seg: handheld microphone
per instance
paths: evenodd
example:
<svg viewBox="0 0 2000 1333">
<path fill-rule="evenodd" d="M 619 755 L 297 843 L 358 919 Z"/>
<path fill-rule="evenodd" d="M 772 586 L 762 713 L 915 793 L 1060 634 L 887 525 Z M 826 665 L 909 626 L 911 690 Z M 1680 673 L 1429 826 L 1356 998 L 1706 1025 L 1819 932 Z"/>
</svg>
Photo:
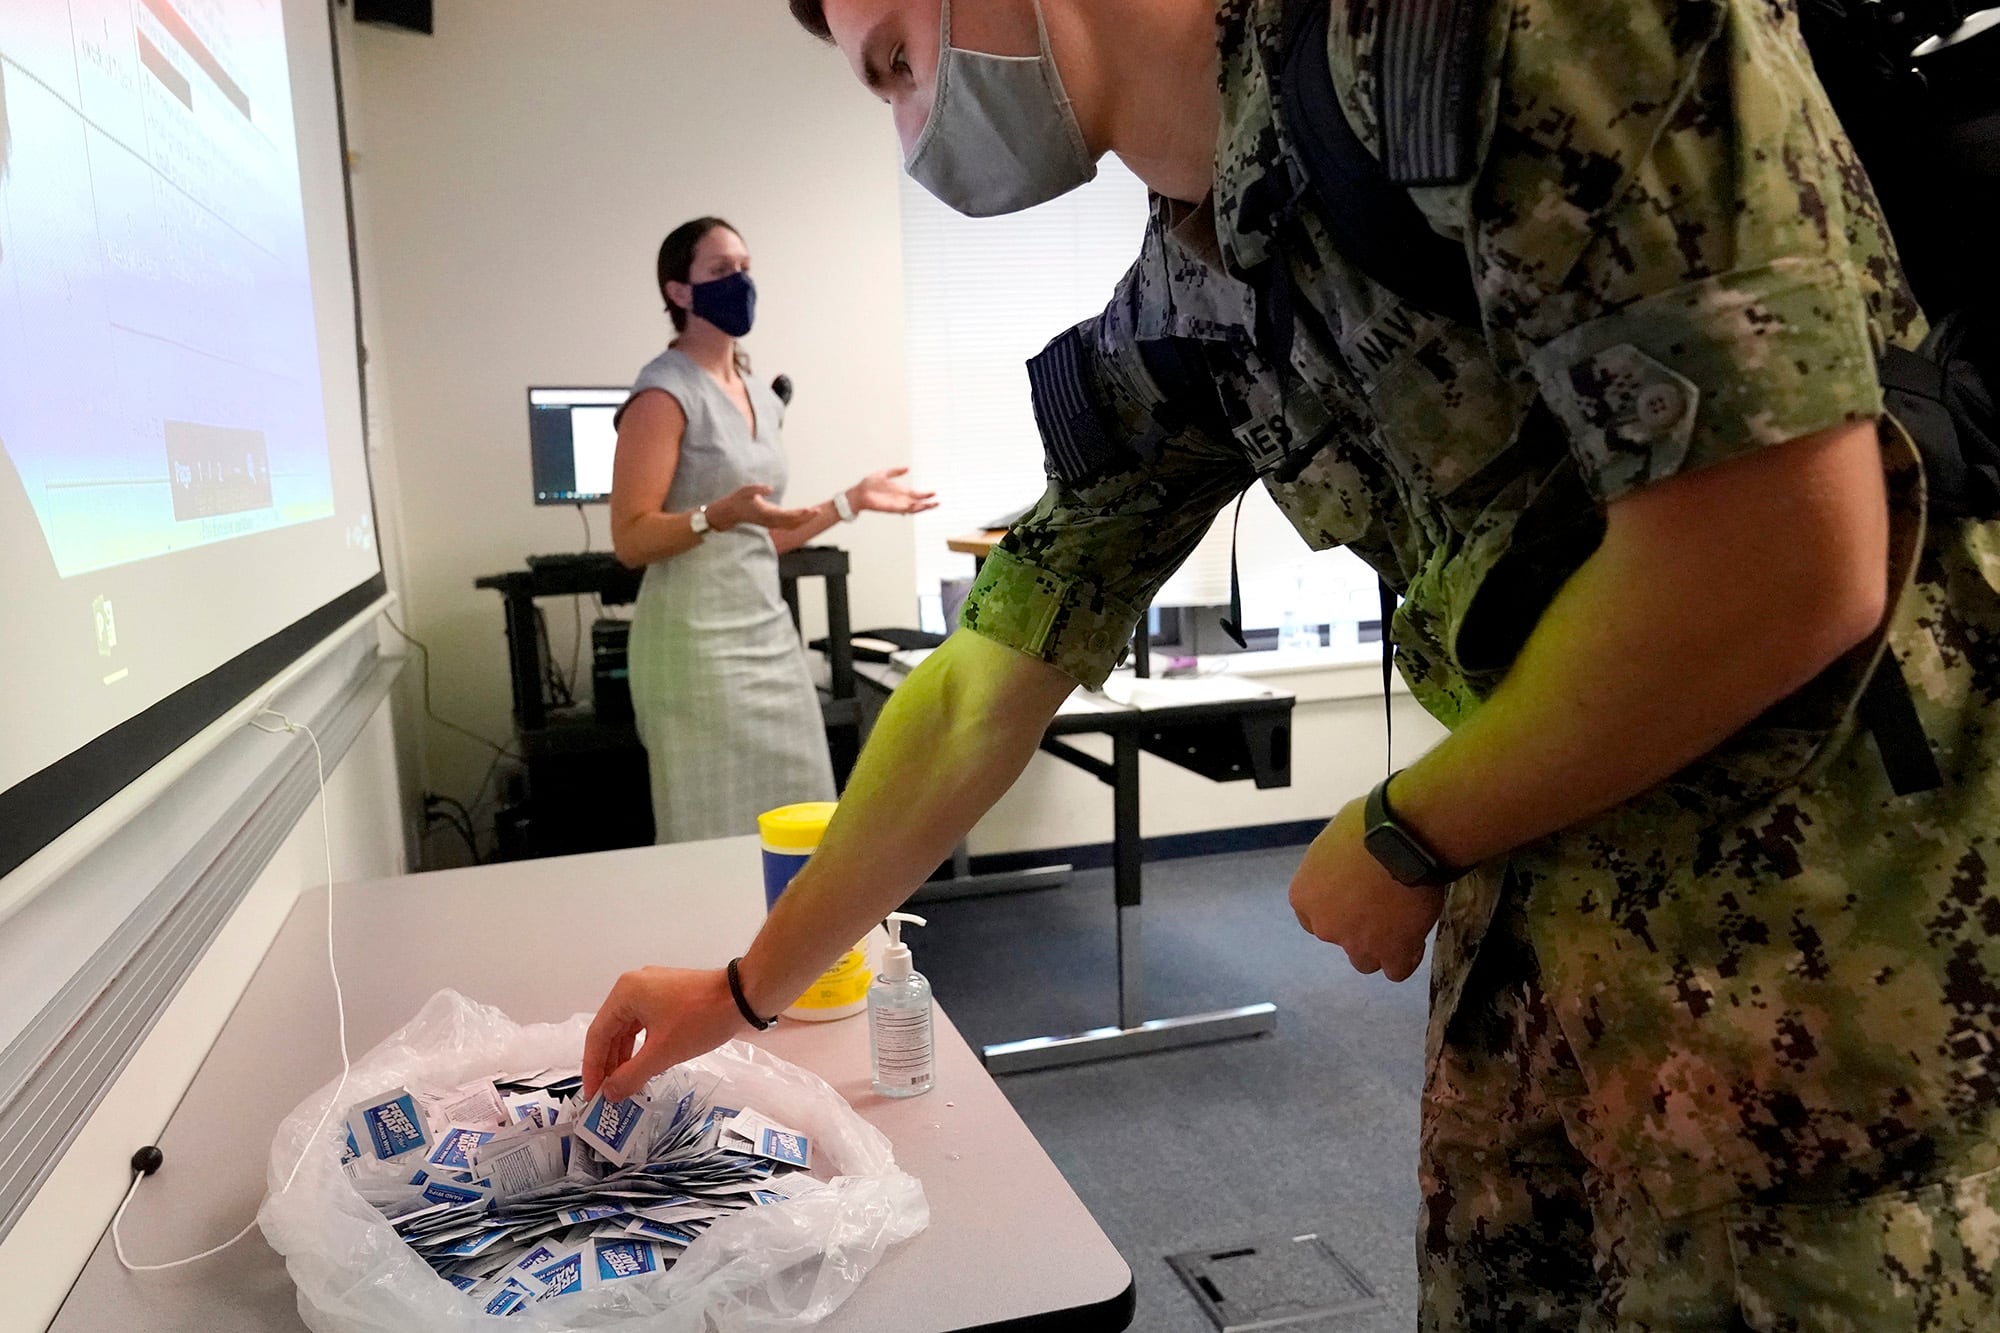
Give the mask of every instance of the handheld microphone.
<svg viewBox="0 0 2000 1333">
<path fill-rule="evenodd" d="M 780 400 L 787 405 L 791 403 L 794 393 L 794 387 L 791 379 L 788 375 L 780 374 L 771 383 L 771 389 Z"/>
</svg>

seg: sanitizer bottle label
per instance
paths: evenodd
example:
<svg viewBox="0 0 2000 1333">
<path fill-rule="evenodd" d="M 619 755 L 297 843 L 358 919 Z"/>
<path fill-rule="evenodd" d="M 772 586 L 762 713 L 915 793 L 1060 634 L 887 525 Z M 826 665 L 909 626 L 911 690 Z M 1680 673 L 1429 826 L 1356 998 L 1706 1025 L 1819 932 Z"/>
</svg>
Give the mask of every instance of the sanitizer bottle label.
<svg viewBox="0 0 2000 1333">
<path fill-rule="evenodd" d="M 929 1082 L 933 1072 L 933 1039 L 931 1013 L 926 1009 L 903 1010 L 876 1010 L 873 1017 L 874 1060 L 877 1083 L 890 1087 L 917 1087 Z"/>
</svg>

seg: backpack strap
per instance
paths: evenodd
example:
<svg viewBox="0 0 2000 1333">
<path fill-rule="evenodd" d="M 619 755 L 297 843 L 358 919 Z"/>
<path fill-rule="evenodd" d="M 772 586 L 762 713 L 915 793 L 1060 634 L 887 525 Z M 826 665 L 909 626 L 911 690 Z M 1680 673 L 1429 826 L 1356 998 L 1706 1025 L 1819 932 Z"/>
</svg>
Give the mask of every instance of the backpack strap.
<svg viewBox="0 0 2000 1333">
<path fill-rule="evenodd" d="M 1381 666 L 1385 728 L 1385 770 L 1393 777 L 1395 770 L 1393 743 L 1393 696 L 1392 691 L 1395 651 L 1392 633 L 1392 620 L 1398 604 L 1398 596 L 1385 579 L 1378 579 L 1378 596 L 1381 620 Z"/>
<path fill-rule="evenodd" d="M 1240 571 L 1238 559 L 1238 541 L 1240 534 L 1240 520 L 1246 491 L 1239 494 L 1235 507 L 1231 536 L 1230 595 L 1228 615 L 1220 621 L 1221 627 L 1239 649 L 1248 649 L 1247 640 L 1242 626 L 1243 616 Z"/>
<path fill-rule="evenodd" d="M 1906 430 L 1923 460 L 1928 512 L 1937 517 L 1990 516 L 1994 511 L 1981 505 L 1991 498 L 1975 494 L 1976 475 L 1972 472 L 1953 415 L 1946 401 L 1946 367 L 1927 355 L 1890 344 L 1878 359 L 1878 375 L 1883 388 L 1885 405 Z"/>
<path fill-rule="evenodd" d="M 1857 719 L 1873 735 L 1883 767 L 1897 796 L 1910 796 L 1943 787 L 1944 778 L 1924 730 L 1901 667 L 1893 653 L 1885 650 L 1858 703 Z"/>
<path fill-rule="evenodd" d="M 1463 245 L 1436 233 L 1407 190 L 1434 169 L 1467 170 L 1469 135 L 1445 127 L 1471 99 L 1419 88 L 1408 91 L 1386 68 L 1378 73 L 1386 101 L 1398 108 L 1391 123 L 1411 129 L 1389 153 L 1406 178 L 1398 180 L 1355 134 L 1335 92 L 1328 55 L 1330 0 L 1285 0 L 1282 56 L 1274 90 L 1279 114 L 1319 204 L 1318 215 L 1344 257 L 1412 306 L 1465 323 L 1479 323 L 1479 307 Z M 1480 8 L 1477 4 L 1438 2 L 1409 4 L 1413 16 L 1390 23 L 1389 16 L 1403 12 L 1403 4 L 1384 7 L 1382 55 L 1408 55 L 1434 46 L 1438 30 L 1418 21 L 1439 12 Z M 1415 66 L 1399 57 L 1398 70 Z M 1477 54 L 1476 42 L 1460 42 Z"/>
<path fill-rule="evenodd" d="M 2000 411 L 1996 411 L 1992 385 L 2000 383 L 2000 335 L 1987 332 L 1974 312 L 1956 309 L 1937 321 L 1920 349 L 1914 352 L 1891 344 L 1877 362 L 1886 405 L 1914 441 L 1924 463 L 1928 512 L 1935 517 L 1988 519 L 2000 517 Z"/>
<path fill-rule="evenodd" d="M 1401 0 L 1377 11 L 1377 109 L 1384 156 L 1378 160 L 1354 132 L 1335 90 L 1327 53 L 1331 0 L 1284 0 L 1282 57 L 1273 83 L 1278 114 L 1318 204 L 1317 214 L 1343 256 L 1375 281 L 1415 307 L 1462 323 L 1479 323 L 1477 296 L 1463 246 L 1436 233 L 1407 191 L 1412 186 L 1462 181 L 1474 167 L 1473 103 L 1487 0 Z M 1934 359 L 1890 348 L 1880 367 L 1892 408 L 1917 438 L 1936 492 L 1956 497 L 1970 489 L 1946 404 L 1946 376 Z M 1940 788 L 1944 780 L 1897 660 L 1886 653 L 1860 698 L 1858 720 L 1873 736 L 1894 791 L 1905 796 Z M 1389 689 L 1394 651 L 1389 632 L 1396 597 L 1385 583 L 1381 586 L 1385 725 L 1390 721 Z M 1950 0 L 1916 5 L 1926 26 L 1941 22 L 1960 6 Z M 1292 311 L 1287 290 L 1258 305 L 1288 327 Z"/>
</svg>

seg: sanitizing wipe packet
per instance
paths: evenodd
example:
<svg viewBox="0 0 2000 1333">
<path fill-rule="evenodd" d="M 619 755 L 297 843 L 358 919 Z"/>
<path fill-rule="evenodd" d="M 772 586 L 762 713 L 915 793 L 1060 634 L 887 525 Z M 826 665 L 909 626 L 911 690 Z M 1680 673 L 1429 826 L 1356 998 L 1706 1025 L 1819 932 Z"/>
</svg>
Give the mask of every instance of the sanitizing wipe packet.
<svg viewBox="0 0 2000 1333">
<path fill-rule="evenodd" d="M 637 1152 L 626 1173 L 648 1170 L 647 1153 L 660 1157 L 742 1150 L 740 1181 L 663 1196 L 643 1183 L 622 1189 L 615 1163 L 573 1153 L 579 1207 L 551 1220 L 547 1234 L 494 1236 L 489 1223 L 527 1209 L 492 1172 L 504 1154 L 537 1152 L 530 1126 L 505 1129 L 506 1103 L 414 1097 L 435 1118 L 479 1119 L 479 1125 L 442 1128 L 418 1154 L 397 1114 L 410 1118 L 411 1091 L 525 1084 L 574 1067 L 590 1018 L 526 1026 L 452 991 L 434 996 L 410 1023 L 354 1063 L 341 1102 L 312 1135 L 336 1090 L 331 1082 L 295 1109 L 274 1137 L 260 1225 L 296 1284 L 301 1318 L 316 1333 L 608 1330 L 612 1333 L 697 1333 L 810 1328 L 838 1308 L 892 1246 L 923 1231 L 929 1212 L 920 1184 L 896 1166 L 889 1143 L 821 1079 L 745 1043 L 734 1043 L 656 1078 L 638 1106 L 658 1109 L 634 1133 L 681 1136 L 685 1151 L 662 1138 Z M 751 1108 L 758 1140 L 769 1134 L 769 1155 L 750 1154 L 728 1108 Z M 349 1134 L 353 1124 L 372 1133 L 368 1109 L 393 1103 L 380 1147 Z M 540 1161 L 509 1162 L 535 1190 L 562 1159 L 544 1152 Z M 625 1126 L 600 1108 L 592 1121 L 629 1146 Z M 573 1131 L 565 1116 L 536 1132 L 557 1139 Z M 464 1272 L 437 1263 L 446 1249 L 464 1258 Z M 504 1270 L 487 1273 L 500 1246 L 508 1248 Z M 306 1156 L 289 1191 L 280 1190 L 302 1151 Z M 464 1153 L 473 1171 L 454 1172 L 456 1150 Z"/>
</svg>

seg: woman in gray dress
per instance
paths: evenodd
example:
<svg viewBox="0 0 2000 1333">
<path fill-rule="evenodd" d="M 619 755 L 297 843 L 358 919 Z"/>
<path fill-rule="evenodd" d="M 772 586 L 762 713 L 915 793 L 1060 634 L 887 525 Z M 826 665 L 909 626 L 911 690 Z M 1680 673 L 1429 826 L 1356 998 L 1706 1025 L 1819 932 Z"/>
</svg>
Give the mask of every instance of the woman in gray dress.
<svg viewBox="0 0 2000 1333">
<path fill-rule="evenodd" d="M 611 508 L 615 552 L 627 567 L 645 567 L 629 643 L 630 683 L 638 730 L 648 752 L 657 841 L 667 843 L 748 834 L 763 810 L 798 801 L 831 800 L 836 795 L 816 689 L 780 590 L 777 557 L 865 510 L 907 514 L 934 507 L 931 496 L 901 484 L 902 468 L 872 474 L 827 502 L 804 508 L 780 507 L 788 473 L 779 431 L 784 405 L 773 391 L 752 380 L 736 340 L 749 332 L 756 308 L 749 254 L 736 230 L 718 218 L 700 218 L 674 230 L 660 249 L 656 277 L 677 335 L 669 349 L 642 369 L 620 414 Z"/>
</svg>

